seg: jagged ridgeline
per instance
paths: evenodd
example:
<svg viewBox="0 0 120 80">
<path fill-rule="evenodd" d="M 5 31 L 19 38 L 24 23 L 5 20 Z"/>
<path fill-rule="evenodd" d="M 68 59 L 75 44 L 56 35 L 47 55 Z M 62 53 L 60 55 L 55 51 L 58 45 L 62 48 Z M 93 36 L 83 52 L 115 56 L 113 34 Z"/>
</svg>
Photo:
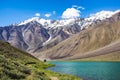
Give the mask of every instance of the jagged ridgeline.
<svg viewBox="0 0 120 80">
<path fill-rule="evenodd" d="M 21 80 L 25 79 L 26 80 L 51 80 L 51 79 L 52 76 L 56 77 L 61 80 L 69 79 L 76 80 L 80 80 L 79 78 L 68 75 L 63 75 L 53 72 L 45 70 L 45 68 L 47 68 L 54 65 L 50 64 L 49 64 L 45 62 L 40 61 L 31 55 L 14 47 L 13 47 L 8 43 L 0 41 L 0 80 Z"/>
<path fill-rule="evenodd" d="M 90 27 L 86 29 L 81 31 L 73 36 L 61 42 L 55 46 L 49 49 L 47 49 L 41 52 L 42 51 L 38 51 L 38 53 L 34 54 L 38 57 L 40 57 L 44 55 L 48 57 L 48 58 L 55 59 L 66 59 L 71 60 L 69 59 L 76 60 L 74 59 L 86 60 L 91 61 L 89 60 L 98 61 L 120 61 L 120 43 L 120 12 L 118 13 L 117 13 L 111 17 L 101 21 L 99 24 L 94 24 Z M 40 53 L 42 54 L 39 54 Z"/>
<path fill-rule="evenodd" d="M 72 36 L 73 36 L 78 33 L 85 29 L 98 25 L 104 22 L 104 20 L 105 20 L 111 17 L 115 14 L 119 12 L 119 9 L 118 11 L 112 12 L 112 13 L 108 11 L 102 11 L 98 13 L 87 18 L 77 18 L 57 20 L 48 20 L 37 17 L 34 17 L 17 24 L 10 25 L 8 26 L 0 27 L 0 40 L 2 40 L 8 42 L 14 46 L 21 49 L 26 51 L 30 53 L 32 53 L 38 51 L 38 50 L 43 51 L 54 46 L 59 43 Z"/>
<path fill-rule="evenodd" d="M 18 24 L 10 25 L 11 26 L 0 27 L 0 40 L 2 40 L 6 42 L 9 42 L 11 45 L 30 53 L 35 56 L 39 58 L 39 59 L 43 58 L 52 59 L 60 59 L 75 56 L 81 55 L 79 58 L 78 56 L 79 60 L 81 57 L 82 56 L 87 57 L 88 55 L 86 56 L 86 53 L 95 50 L 99 51 L 98 50 L 98 49 L 106 46 L 117 41 L 116 40 L 120 41 L 119 40 L 119 32 L 120 10 L 118 10 L 114 12 L 104 11 L 102 11 L 91 16 L 87 18 L 76 18 L 61 20 L 49 20 L 43 19 L 36 17 L 26 20 Z M 91 54 L 93 53 L 89 54 L 89 55 L 93 55 Z M 94 55 L 98 55 L 100 54 L 96 54 Z M 85 55 L 82 55 L 84 54 L 85 52 Z"/>
</svg>

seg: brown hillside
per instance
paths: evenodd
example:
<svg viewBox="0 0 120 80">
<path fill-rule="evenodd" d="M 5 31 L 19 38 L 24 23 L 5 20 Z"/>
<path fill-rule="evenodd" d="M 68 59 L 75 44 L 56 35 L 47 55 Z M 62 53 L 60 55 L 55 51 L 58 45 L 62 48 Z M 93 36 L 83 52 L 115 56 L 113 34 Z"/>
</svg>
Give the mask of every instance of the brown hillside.
<svg viewBox="0 0 120 80">
<path fill-rule="evenodd" d="M 100 55 L 104 55 L 110 53 L 112 52 L 107 52 L 105 51 L 111 49 L 113 49 L 112 53 L 113 52 L 117 50 L 113 50 L 120 47 L 119 46 L 119 43 L 116 47 L 116 45 L 113 45 L 113 47 L 106 47 L 108 48 L 104 47 L 107 46 L 117 41 L 118 42 L 120 42 L 120 24 L 119 17 L 117 18 L 115 17 L 119 15 L 117 14 L 112 17 L 112 18 L 105 20 L 105 22 L 94 27 L 89 28 L 80 32 L 80 33 L 75 35 L 53 47 L 49 49 L 42 52 L 39 52 L 39 51 L 34 55 L 41 58 L 41 54 L 48 58 L 53 59 L 58 59 L 65 58 L 69 59 L 70 57 L 74 59 L 85 58 L 87 58 L 83 56 L 86 55 L 87 57 L 91 57 Z M 93 55 L 94 50 L 101 52 L 104 49 L 104 51 L 105 52 L 100 54 L 98 53 L 94 53 Z M 91 56 L 90 56 L 86 54 L 91 53 Z M 103 48 L 102 50 L 98 48 Z M 79 54 L 79 58 L 78 56 Z M 76 56 L 78 57 L 75 57 Z"/>
</svg>

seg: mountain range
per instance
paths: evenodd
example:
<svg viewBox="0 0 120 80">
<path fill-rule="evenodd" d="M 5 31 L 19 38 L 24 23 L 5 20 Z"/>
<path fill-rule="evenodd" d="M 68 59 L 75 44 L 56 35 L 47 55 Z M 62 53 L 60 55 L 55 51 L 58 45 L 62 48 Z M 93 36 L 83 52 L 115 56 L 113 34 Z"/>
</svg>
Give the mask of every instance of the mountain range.
<svg viewBox="0 0 120 80">
<path fill-rule="evenodd" d="M 120 40 L 119 42 L 120 36 L 119 38 L 120 32 L 120 10 L 118 10 L 113 12 L 107 11 L 102 11 L 90 16 L 87 18 L 76 18 L 60 20 L 55 20 L 43 19 L 38 17 L 34 17 L 17 24 L 13 24 L 8 26 L 0 27 L 0 40 L 8 42 L 12 45 L 25 51 L 26 51 L 40 59 L 44 58 L 51 59 L 68 59 L 66 60 L 73 59 L 87 59 L 91 58 L 95 60 L 97 59 L 110 60 L 119 60 L 120 58 L 119 50 L 120 50 L 119 46 Z M 105 56 L 103 57 L 101 59 L 101 56 Z"/>
</svg>

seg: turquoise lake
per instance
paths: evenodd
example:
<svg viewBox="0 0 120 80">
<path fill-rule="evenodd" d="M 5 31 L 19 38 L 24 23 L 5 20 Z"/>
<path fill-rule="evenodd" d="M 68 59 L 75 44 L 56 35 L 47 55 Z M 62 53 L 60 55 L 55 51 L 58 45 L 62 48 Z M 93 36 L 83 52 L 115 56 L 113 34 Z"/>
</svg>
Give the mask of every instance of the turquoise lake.
<svg viewBox="0 0 120 80">
<path fill-rule="evenodd" d="M 50 70 L 61 73 L 69 74 L 81 77 L 82 78 L 84 79 L 82 80 L 120 80 L 120 62 L 76 62 L 78 61 L 74 62 L 66 62 L 58 61 L 54 61 L 49 63 L 55 64 L 55 67 L 52 67 L 48 69 Z"/>
</svg>

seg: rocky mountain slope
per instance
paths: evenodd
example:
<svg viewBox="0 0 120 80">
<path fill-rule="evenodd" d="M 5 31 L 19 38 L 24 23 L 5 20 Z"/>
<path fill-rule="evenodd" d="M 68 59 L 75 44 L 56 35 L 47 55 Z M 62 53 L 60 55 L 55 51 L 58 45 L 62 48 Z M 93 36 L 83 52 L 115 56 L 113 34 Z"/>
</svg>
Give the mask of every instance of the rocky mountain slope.
<svg viewBox="0 0 120 80">
<path fill-rule="evenodd" d="M 43 57 L 53 59 L 68 59 L 66 60 L 73 59 L 85 59 L 86 57 L 86 60 L 92 59 L 97 60 L 97 57 L 100 60 L 110 61 L 111 60 L 119 61 L 120 59 L 120 53 L 119 55 L 120 47 L 120 29 L 120 11 L 109 18 L 103 20 L 101 21 L 103 22 L 96 25 L 95 23 L 93 27 L 93 25 L 87 29 L 80 31 L 81 32 L 65 40 L 52 48 L 49 49 L 45 51 L 41 52 L 38 51 L 35 55 L 38 57 Z M 103 57 L 100 57 L 101 56 Z"/>
<path fill-rule="evenodd" d="M 41 19 L 37 17 L 32 18 L 24 21 L 18 24 L 2 27 L 0 27 L 0 40 L 2 40 L 8 42 L 14 46 L 21 49 L 31 53 L 36 52 L 38 50 L 44 51 L 45 50 L 54 46 L 60 42 L 68 38 L 73 35 L 78 33 L 82 30 L 87 28 L 91 26 L 94 26 L 100 24 L 103 20 L 108 18 L 110 17 L 114 14 L 118 12 L 119 11 L 112 12 L 106 11 L 102 11 L 98 13 L 89 17 L 89 18 L 82 19 L 78 18 L 74 19 L 58 20 L 49 20 Z"/>
<path fill-rule="evenodd" d="M 34 55 L 39 56 L 46 56 L 52 59 L 59 58 L 67 57 L 73 55 L 75 54 L 73 53 L 84 53 L 93 50 L 97 49 L 106 45 L 110 44 L 112 36 L 107 34 L 112 33 L 110 34 L 114 33 L 110 31 L 115 30 L 114 27 L 110 28 L 105 26 L 110 26 L 112 25 L 118 27 L 119 21 L 119 10 L 118 10 L 114 12 L 108 11 L 102 11 L 90 16 L 91 17 L 81 19 L 81 18 L 68 19 L 64 20 L 48 20 L 36 17 L 26 20 L 20 23 L 3 27 L 0 27 L 0 40 L 2 40 L 8 42 L 12 45 L 16 47 L 26 51 Z M 98 39 L 100 43 L 96 43 L 98 42 Z M 63 45 L 61 47 L 61 44 L 65 44 Z M 48 54 L 43 54 L 45 53 L 50 53 Z M 114 36 L 116 34 L 115 32 Z M 72 39 L 73 37 L 73 41 Z"/>
<path fill-rule="evenodd" d="M 80 31 L 81 30 L 80 26 L 76 23 L 75 24 L 75 19 L 72 19 L 72 24 L 71 21 L 68 23 L 69 22 L 64 23 L 66 24 L 66 27 L 62 25 L 59 25 L 63 23 L 63 22 L 62 20 L 59 24 L 57 21 L 51 21 L 51 24 L 49 26 L 53 28 L 46 27 L 46 26 L 41 23 L 38 22 L 38 20 L 42 20 L 43 19 L 33 18 L 31 19 L 27 21 L 25 21 L 26 24 L 21 23 L 17 25 L 12 25 L 4 27 L 0 27 L 0 40 L 2 40 L 10 43 L 14 46 L 18 48 L 22 49 L 29 52 L 33 52 L 35 50 L 39 48 L 41 48 L 46 45 L 49 44 L 48 46 L 53 46 L 67 38 L 73 34 L 74 34 Z M 71 24 L 69 24 L 70 22 Z M 54 25 L 53 27 L 52 25 L 53 25 Z M 57 28 L 56 26 L 57 24 Z M 29 23 L 26 23 L 27 22 Z M 54 27 L 55 26 L 55 28 Z"/>
</svg>

